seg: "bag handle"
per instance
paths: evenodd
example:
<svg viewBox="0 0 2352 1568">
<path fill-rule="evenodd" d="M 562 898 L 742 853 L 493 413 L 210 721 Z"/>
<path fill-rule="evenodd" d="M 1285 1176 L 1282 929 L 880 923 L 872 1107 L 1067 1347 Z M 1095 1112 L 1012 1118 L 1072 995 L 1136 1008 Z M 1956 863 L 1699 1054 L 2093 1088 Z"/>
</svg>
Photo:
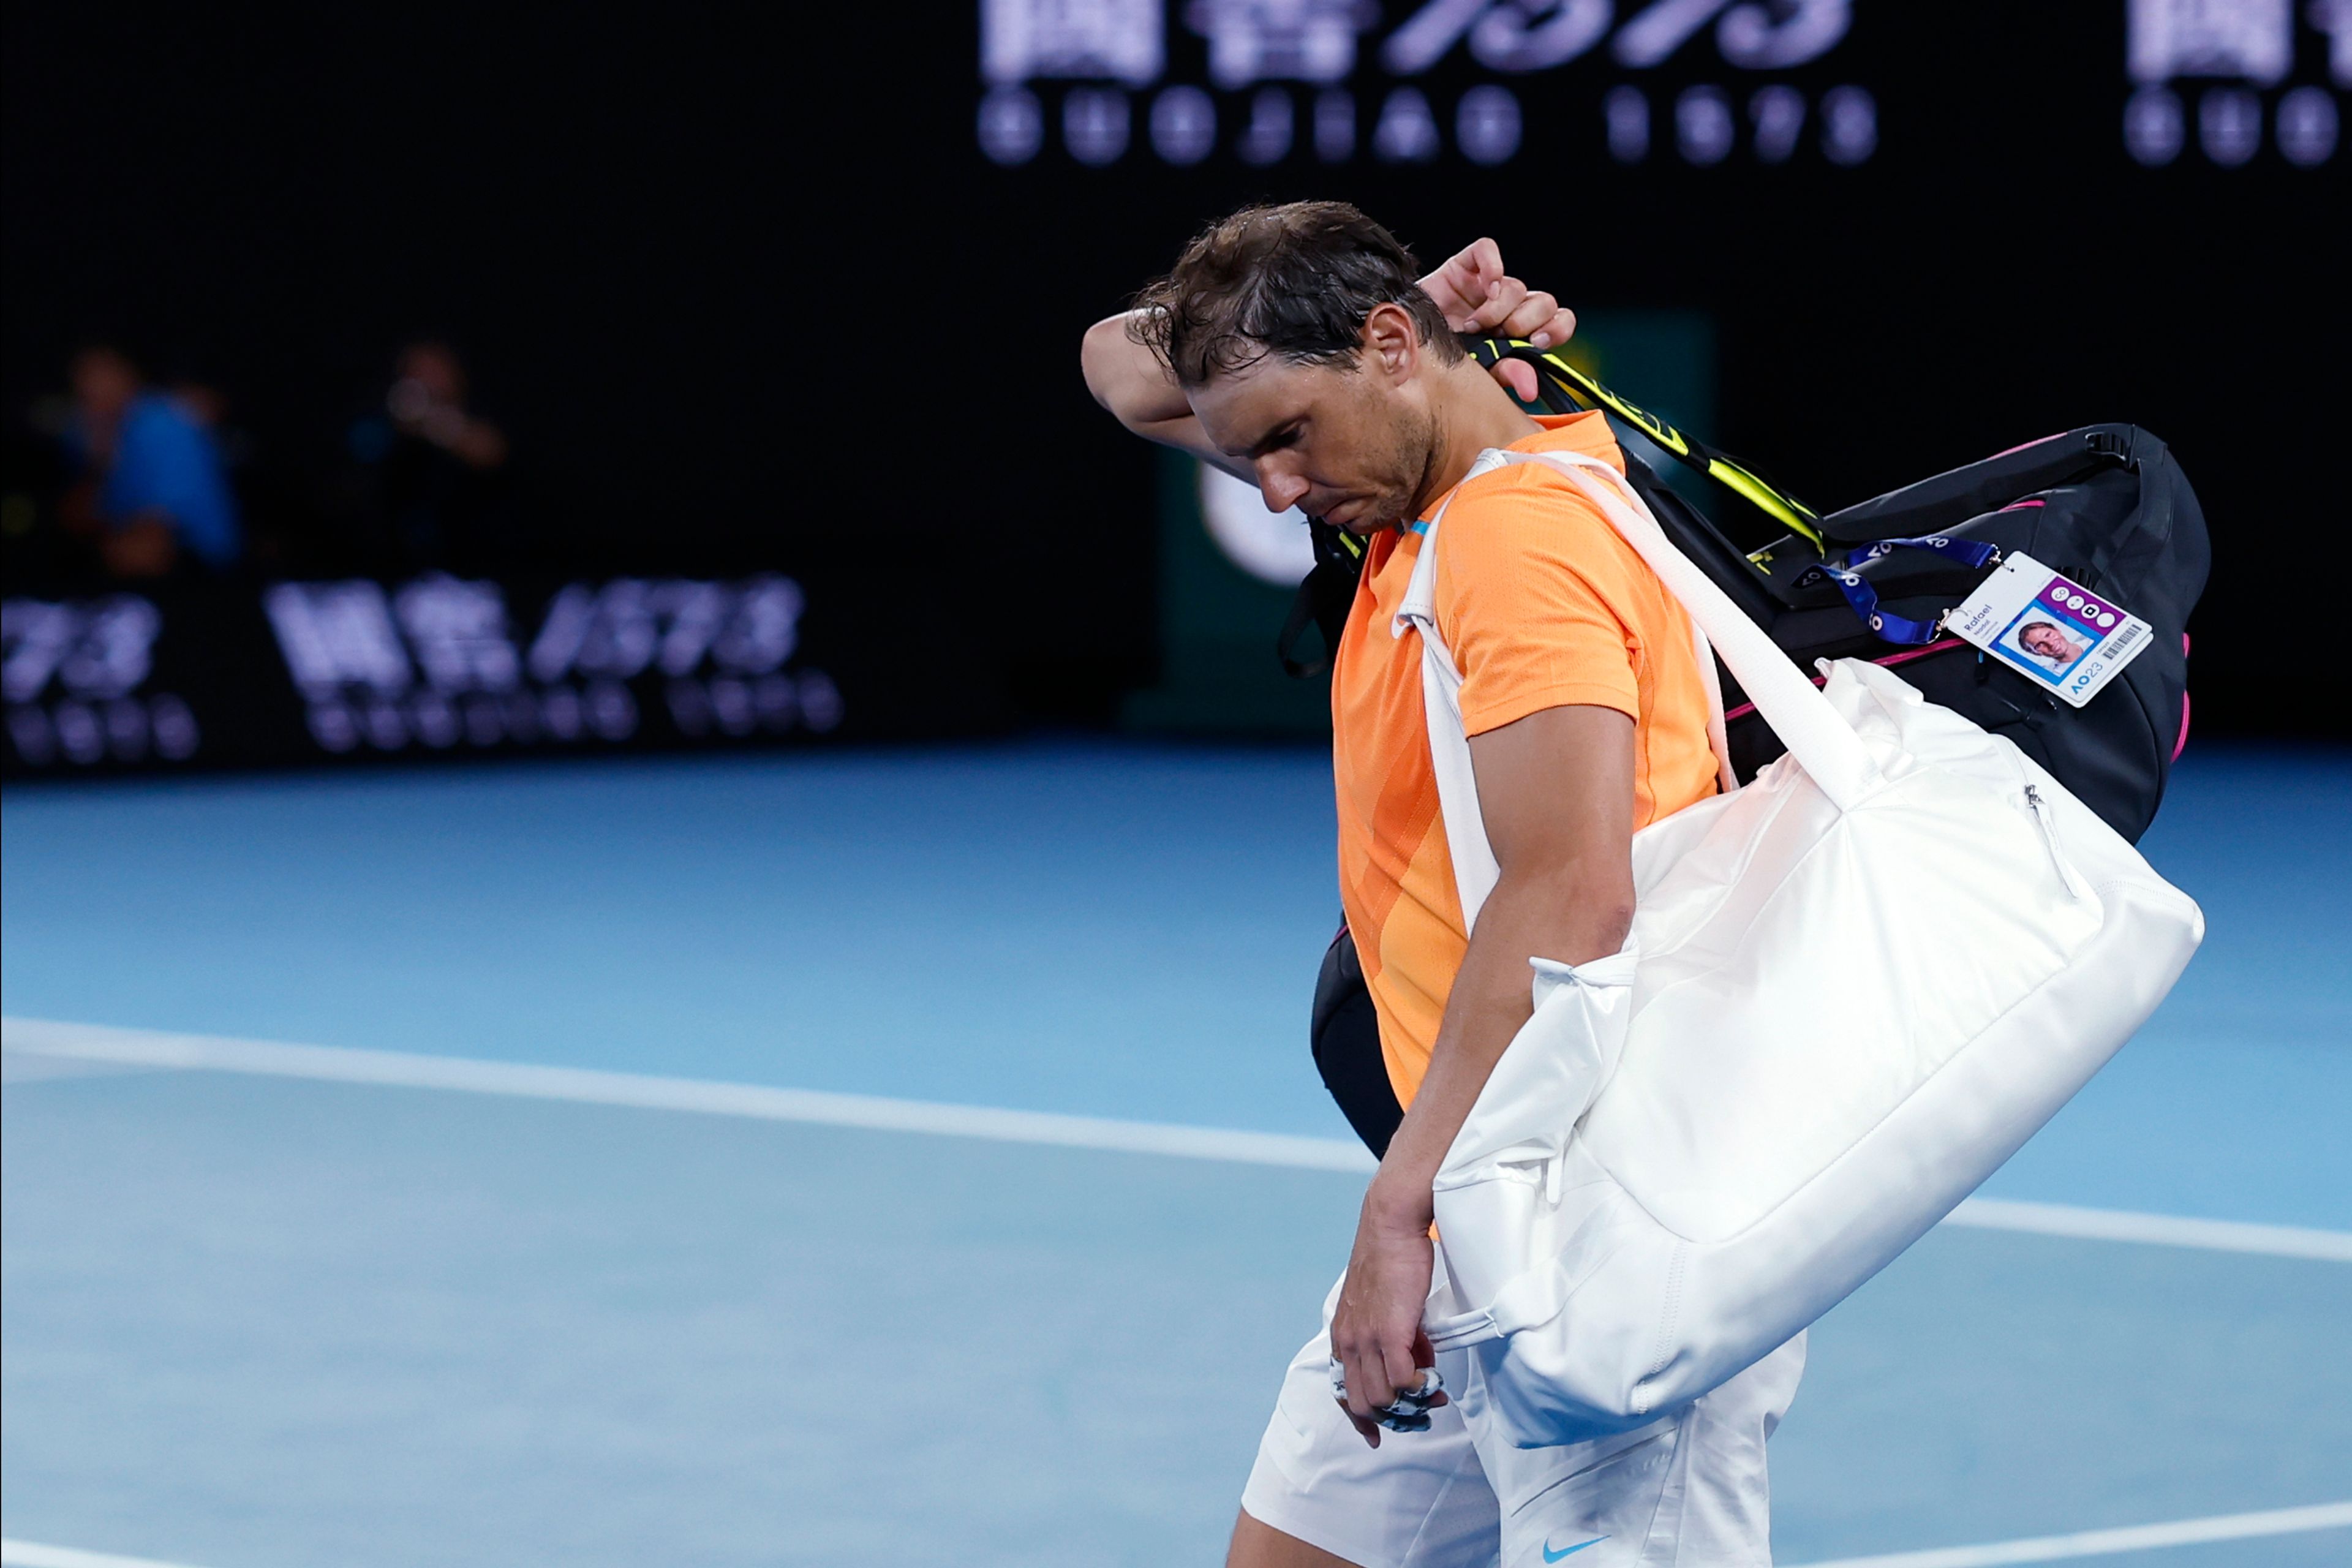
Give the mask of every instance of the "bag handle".
<svg viewBox="0 0 2352 1568">
<path fill-rule="evenodd" d="M 1555 1320 L 1583 1284 L 1616 1258 L 1631 1237 L 1645 1227 L 1628 1225 L 1624 1209 L 1604 1205 L 1585 1216 L 1549 1261 L 1529 1269 L 1503 1285 L 1486 1307 L 1444 1316 L 1424 1315 L 1423 1328 L 1435 1350 L 1451 1350 L 1503 1338 Z"/>
</svg>

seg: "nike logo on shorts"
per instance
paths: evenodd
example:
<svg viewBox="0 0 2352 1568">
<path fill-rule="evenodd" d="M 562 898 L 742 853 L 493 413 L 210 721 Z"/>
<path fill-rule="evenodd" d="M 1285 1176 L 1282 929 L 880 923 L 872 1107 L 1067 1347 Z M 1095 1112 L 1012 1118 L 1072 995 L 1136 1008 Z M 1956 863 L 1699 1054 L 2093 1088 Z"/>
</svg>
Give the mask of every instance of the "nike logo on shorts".
<svg viewBox="0 0 2352 1568">
<path fill-rule="evenodd" d="M 1547 1563 L 1553 1563 L 1611 1538 L 1605 1535 L 1588 1540 L 1556 1551 L 1551 1548 L 1547 1538 L 1542 1550 L 1543 1560 Z"/>
</svg>

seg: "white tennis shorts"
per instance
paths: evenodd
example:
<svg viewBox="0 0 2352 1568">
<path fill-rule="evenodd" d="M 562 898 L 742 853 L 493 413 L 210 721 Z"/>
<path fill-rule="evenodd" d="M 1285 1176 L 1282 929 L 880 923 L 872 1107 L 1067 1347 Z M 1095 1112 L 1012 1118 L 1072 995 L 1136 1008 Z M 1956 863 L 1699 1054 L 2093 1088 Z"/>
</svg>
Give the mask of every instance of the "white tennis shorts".
<svg viewBox="0 0 2352 1568">
<path fill-rule="evenodd" d="M 1454 1401 L 1433 1411 L 1426 1433 L 1382 1432 L 1380 1448 L 1370 1448 L 1333 1399 L 1328 1334 L 1318 1333 L 1291 1363 L 1243 1497 L 1243 1510 L 1263 1523 L 1366 1568 L 1765 1568 L 1770 1563 L 1766 1443 L 1792 1400 L 1806 1354 L 1802 1333 L 1706 1396 L 1638 1429 L 1556 1447 L 1516 1449 L 1483 1431 L 1475 1366 L 1467 1351 L 1440 1352 L 1436 1363 Z"/>
</svg>

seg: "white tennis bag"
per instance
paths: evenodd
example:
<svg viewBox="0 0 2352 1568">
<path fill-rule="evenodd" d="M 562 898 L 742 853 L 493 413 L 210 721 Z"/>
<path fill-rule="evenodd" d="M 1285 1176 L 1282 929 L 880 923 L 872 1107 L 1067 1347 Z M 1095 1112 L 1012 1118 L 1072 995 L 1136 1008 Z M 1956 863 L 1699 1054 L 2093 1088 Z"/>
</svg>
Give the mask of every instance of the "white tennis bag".
<svg viewBox="0 0 2352 1568">
<path fill-rule="evenodd" d="M 1576 967 L 1535 958 L 1534 1010 L 1480 1096 L 1435 1182 L 1435 1214 L 1449 1279 L 1425 1325 L 1436 1347 L 1473 1350 L 1474 1397 L 1516 1446 L 1543 1447 L 1631 1426 L 1710 1391 L 1801 1331 L 1943 1218 L 2071 1098 L 2146 1019 L 2179 975 L 2203 935 L 2200 910 L 2023 753 L 1865 661 L 1837 661 L 1822 691 L 1667 539 L 1614 468 L 1581 455 L 1486 453 L 1473 476 L 1505 462 L 1544 460 L 1561 469 L 1658 573 L 1789 749 L 1750 785 L 1667 816 L 1633 839 L 1637 912 L 1623 952 Z M 1480 816 L 1453 665 L 1432 612 L 1440 514 L 1433 522 L 1396 626 L 1423 638 L 1426 721 L 1465 916 L 1474 921 L 1497 874 Z"/>
</svg>

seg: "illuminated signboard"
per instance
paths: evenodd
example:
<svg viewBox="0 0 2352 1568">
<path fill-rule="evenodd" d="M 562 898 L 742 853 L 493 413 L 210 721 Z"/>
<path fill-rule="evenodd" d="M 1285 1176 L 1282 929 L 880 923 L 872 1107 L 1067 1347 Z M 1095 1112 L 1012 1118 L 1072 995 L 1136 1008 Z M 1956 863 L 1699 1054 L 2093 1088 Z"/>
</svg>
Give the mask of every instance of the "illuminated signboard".
<svg viewBox="0 0 2352 1568">
<path fill-rule="evenodd" d="M 511 616 L 503 584 L 434 574 L 392 586 L 371 580 L 277 583 L 253 598 L 221 589 L 149 595 L 121 593 L 84 601 L 12 597 L 3 605 L 6 759 L 12 773 L 478 750 L 730 742 L 830 734 L 844 722 L 847 706 L 831 674 L 801 658 L 804 591 L 794 578 L 771 573 L 737 581 L 629 578 L 562 584 L 527 624 Z"/>
<path fill-rule="evenodd" d="M 1849 0 L 1424 0 L 1386 6 L 1370 0 L 982 0 L 976 140 L 996 164 L 1019 167 L 1056 150 L 1081 166 L 1319 163 L 1426 164 L 1452 153 L 1475 165 L 1502 166 L 1521 156 L 1539 128 L 1562 127 L 1624 165 L 1664 160 L 1704 168 L 1739 156 L 1759 163 L 1862 166 L 1880 150 L 1879 86 L 1866 77 L 1915 64 L 1881 49 L 1868 68 L 1854 54 L 1858 7 Z M 2143 165 L 2166 166 L 2191 152 L 2222 168 L 2243 165 L 2267 144 L 2291 165 L 2315 167 L 2336 156 L 2341 89 L 2352 84 L 2352 0 L 2111 0 L 2120 55 L 2085 68 L 2125 74 L 2133 87 L 2119 127 L 2125 150 Z"/>
<path fill-rule="evenodd" d="M 33 765 L 184 761 L 196 753 L 203 736 L 189 702 L 173 691 L 148 689 L 163 616 L 153 601 L 137 595 L 119 594 L 80 604 L 14 597 L 0 605 L 0 686 L 5 690 L 6 731 L 13 758 Z"/>
<path fill-rule="evenodd" d="M 264 607 L 317 744 L 331 752 L 539 742 L 627 741 L 643 722 L 632 682 L 651 676 L 677 732 L 688 737 L 834 729 L 843 717 L 841 695 L 824 671 L 783 668 L 795 651 L 803 597 L 793 579 L 772 574 L 736 584 L 675 579 L 566 584 L 551 597 L 528 641 L 517 635 L 499 584 L 433 574 L 390 592 L 373 581 L 276 584 L 263 595 Z"/>
<path fill-rule="evenodd" d="M 1450 149 L 1476 164 L 1503 165 L 1521 152 L 1533 101 L 1556 113 L 1557 93 L 1535 94 L 1549 73 L 1588 62 L 1608 79 L 1590 102 L 1611 154 L 1623 163 L 1670 155 L 1701 166 L 1721 162 L 1743 144 L 1763 162 L 1785 162 L 1811 148 L 1834 165 L 1862 164 L 1877 148 L 1876 104 L 1867 87 L 1843 82 L 1814 91 L 1775 77 L 1832 55 L 1852 28 L 1851 0 L 1804 0 L 1771 5 L 1716 0 L 1664 0 L 1624 11 L 1608 0 L 1425 0 L 1393 17 L 1366 0 L 982 0 L 979 146 L 999 164 L 1025 164 L 1055 141 L 1080 164 L 1105 167 L 1142 151 L 1169 164 L 1190 165 L 1221 155 L 1260 166 L 1299 156 L 1332 165 L 1366 158 L 1393 165 L 1430 163 Z M 1692 84 L 1665 95 L 1644 78 L 1692 48 L 1709 48 L 1727 73 L 1727 84 Z M 1171 20 L 1205 45 L 1199 80 L 1168 79 Z M 1067 82 L 1051 116 L 1039 84 Z"/>
<path fill-rule="evenodd" d="M 2269 138 L 2286 163 L 2315 167 L 2333 158 L 2339 140 L 2339 111 L 2334 92 L 2315 79 L 2320 71 L 2298 72 L 2299 22 L 2292 0 L 2129 0 L 2126 67 L 2136 87 L 2126 107 L 2125 146 L 2135 161 L 2154 167 L 2173 163 L 2193 143 L 2208 162 L 2224 168 L 2251 163 Z M 2325 45 L 2308 55 L 2337 89 L 2352 86 L 2352 0 L 2307 0 L 2303 19 Z M 2205 79 L 2190 97 L 2188 79 Z"/>
</svg>

